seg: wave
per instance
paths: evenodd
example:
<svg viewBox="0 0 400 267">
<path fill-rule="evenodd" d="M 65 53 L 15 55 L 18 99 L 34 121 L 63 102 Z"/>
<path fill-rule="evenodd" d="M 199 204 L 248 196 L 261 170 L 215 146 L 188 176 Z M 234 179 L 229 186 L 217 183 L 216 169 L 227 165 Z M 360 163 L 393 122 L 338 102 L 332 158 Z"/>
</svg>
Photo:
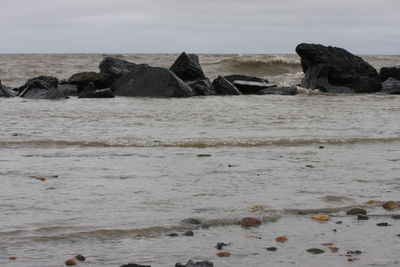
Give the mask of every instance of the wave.
<svg viewBox="0 0 400 267">
<path fill-rule="evenodd" d="M 19 141 L 0 141 L 0 148 L 7 148 L 30 147 L 36 148 L 49 147 L 71 147 L 75 146 L 80 147 L 97 147 L 101 148 L 112 147 L 144 147 L 155 148 L 159 147 L 196 148 L 225 147 L 252 147 L 275 146 L 296 146 L 319 145 L 325 144 L 334 145 L 356 144 L 371 143 L 385 143 L 398 142 L 400 141 L 400 137 L 374 138 L 359 138 L 345 138 L 337 139 L 333 138 L 329 139 L 289 139 L 267 140 L 205 140 L 183 141 L 170 142 L 166 141 L 140 142 L 118 141 L 77 141 L 55 140 L 41 140 Z"/>
<path fill-rule="evenodd" d="M 274 76 L 283 74 L 288 73 L 297 73 L 302 71 L 300 62 L 296 60 L 292 60 L 274 56 L 272 57 L 260 59 L 258 58 L 244 58 L 238 57 L 230 58 L 212 62 L 203 62 L 202 65 L 204 65 L 206 69 L 210 67 L 220 69 L 225 71 L 223 72 L 238 73 L 243 74 L 263 77 L 268 76 Z"/>
</svg>

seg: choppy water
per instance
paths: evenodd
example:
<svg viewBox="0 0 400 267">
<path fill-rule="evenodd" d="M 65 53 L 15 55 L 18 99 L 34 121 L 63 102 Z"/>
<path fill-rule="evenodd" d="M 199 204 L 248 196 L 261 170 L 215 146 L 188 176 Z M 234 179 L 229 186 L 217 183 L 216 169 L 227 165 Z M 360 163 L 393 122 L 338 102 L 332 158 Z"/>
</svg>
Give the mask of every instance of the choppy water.
<svg viewBox="0 0 400 267">
<path fill-rule="evenodd" d="M 42 100 L 0 99 L 0 215 L 0 266 L 63 266 L 63 261 L 80 252 L 89 258 L 82 266 L 119 266 L 133 261 L 154 266 L 173 266 L 178 261 L 185 262 L 189 259 L 210 260 L 219 266 L 344 266 L 348 264 L 345 258 L 333 253 L 311 256 L 304 249 L 311 247 L 321 247 L 321 243 L 333 242 L 345 250 L 359 249 L 364 252 L 354 265 L 393 266 L 400 264 L 397 256 L 400 230 L 398 222 L 385 215 L 393 214 L 380 209 L 379 204 L 365 205 L 368 200 L 399 200 L 400 182 L 400 97 L 381 95 L 347 95 L 303 94 L 295 96 L 250 96 L 200 97 L 184 99 L 163 99 L 139 98 Z M 0 55 L 1 78 L 4 84 L 17 86 L 30 77 L 45 74 L 65 78 L 78 71 L 95 70 L 103 55 Z M 202 55 L 201 60 L 206 73 L 212 78 L 218 74 L 241 73 L 265 77 L 282 84 L 290 84 L 301 79 L 299 62 L 295 55 Z M 177 55 L 122 55 L 127 60 L 161 66 L 169 66 Z M 347 208 L 362 205 L 371 213 L 381 215 L 361 223 L 343 215 Z M 259 228 L 247 231 L 237 226 L 237 221 L 244 216 L 260 217 L 266 222 Z M 310 214 L 325 212 L 332 214 L 335 218 L 326 224 L 313 223 L 307 215 L 296 215 L 299 210 Z M 218 241 L 233 242 L 227 249 L 234 255 L 227 259 L 216 258 L 214 246 Z M 370 56 L 370 63 L 377 67 L 395 64 L 400 57 L 386 56 Z M 193 216 L 211 227 L 207 230 L 194 225 L 183 225 L 180 220 Z M 196 236 L 172 238 L 165 236 L 172 232 L 180 233 L 193 229 Z M 274 237 L 287 234 L 290 243 L 277 245 Z M 279 246 L 278 253 L 269 254 L 264 247 Z M 383 229 L 375 225 L 386 220 L 393 225 Z M 248 208 L 258 204 L 265 209 L 254 213 Z M 43 182 L 34 178 L 42 176 L 49 178 Z M 8 260 L 9 255 L 19 257 L 14 261 Z M 342 226 L 334 223 L 338 220 L 344 221 Z"/>
</svg>

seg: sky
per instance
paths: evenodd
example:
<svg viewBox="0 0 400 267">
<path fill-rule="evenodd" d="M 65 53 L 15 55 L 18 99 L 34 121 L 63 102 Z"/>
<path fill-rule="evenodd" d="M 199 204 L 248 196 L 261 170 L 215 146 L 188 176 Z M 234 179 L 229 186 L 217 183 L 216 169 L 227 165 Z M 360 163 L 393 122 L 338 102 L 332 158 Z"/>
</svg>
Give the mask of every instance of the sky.
<svg viewBox="0 0 400 267">
<path fill-rule="evenodd" d="M 183 51 L 195 53 L 294 53 L 296 45 L 302 42 L 338 46 L 359 54 L 400 54 L 400 0 L 233 0 L 1 0 L 0 19 L 0 53 L 177 53 Z"/>
</svg>

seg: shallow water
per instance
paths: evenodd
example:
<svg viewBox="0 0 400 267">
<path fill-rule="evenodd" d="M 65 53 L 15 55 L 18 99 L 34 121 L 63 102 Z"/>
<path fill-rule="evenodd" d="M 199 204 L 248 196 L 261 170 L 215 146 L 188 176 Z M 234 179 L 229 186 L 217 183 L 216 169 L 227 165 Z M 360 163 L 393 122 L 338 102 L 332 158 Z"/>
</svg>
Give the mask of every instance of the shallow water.
<svg viewBox="0 0 400 267">
<path fill-rule="evenodd" d="M 384 211 L 379 204 L 365 205 L 368 200 L 399 200 L 400 182 L 400 126 L 399 122 L 400 97 L 381 95 L 348 95 L 303 94 L 295 96 L 238 96 L 177 99 L 138 98 L 42 100 L 0 99 L 0 180 L 0 266 L 63 266 L 63 261 L 79 253 L 89 257 L 81 266 L 118 266 L 131 262 L 160 266 L 169 266 L 192 259 L 213 261 L 217 266 L 344 266 L 348 264 L 346 257 L 339 256 L 349 250 L 360 249 L 363 253 L 353 265 L 394 266 L 399 264 L 397 253 L 400 242 L 399 223 L 386 215 L 400 213 L 399 208 L 393 212 Z M 345 210 L 354 206 L 363 206 L 372 214 L 381 215 L 362 223 L 344 215 Z M 331 241 L 341 247 L 340 253 L 309 254 L 304 250 Z M 245 215 L 263 218 L 265 224 L 255 229 L 241 229 L 236 223 Z M 214 246 L 220 241 L 233 243 L 226 249 L 234 254 L 229 258 L 217 258 Z M 310 220 L 311 214 L 328 213 L 334 216 L 330 222 L 322 224 Z M 182 224 L 181 220 L 190 217 L 197 218 L 210 227 L 206 230 L 199 226 Z M 172 232 L 182 233 L 192 229 L 196 236 L 172 238 L 165 236 Z M 67 73 L 96 65 L 91 57 L 88 64 L 62 73 L 58 77 L 68 77 Z M 287 234 L 289 242 L 277 245 L 273 238 Z M 260 205 L 264 210 L 253 213 L 249 210 L 252 205 Z M 384 228 L 375 226 L 380 221 L 390 222 L 392 226 Z M 264 250 L 270 246 L 277 246 L 279 251 L 272 253 Z M 35 179 L 42 176 L 49 178 L 43 182 Z M 16 256 L 18 260 L 10 261 L 8 256 Z M 343 221 L 342 226 L 334 223 L 339 220 Z M 28 68 L 20 73 L 30 73 Z"/>
</svg>

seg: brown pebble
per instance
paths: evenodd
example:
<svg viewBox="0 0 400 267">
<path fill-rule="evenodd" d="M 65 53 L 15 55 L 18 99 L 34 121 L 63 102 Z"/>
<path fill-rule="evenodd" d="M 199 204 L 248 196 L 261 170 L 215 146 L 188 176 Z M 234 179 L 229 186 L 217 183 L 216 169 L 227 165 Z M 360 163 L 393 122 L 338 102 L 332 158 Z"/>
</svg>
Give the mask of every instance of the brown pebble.
<svg viewBox="0 0 400 267">
<path fill-rule="evenodd" d="M 387 201 L 389 202 L 385 202 L 382 206 L 384 209 L 389 210 L 393 210 L 397 208 L 398 206 L 398 204 L 396 202 L 392 201 Z"/>
<path fill-rule="evenodd" d="M 280 236 L 275 239 L 277 242 L 283 243 L 289 240 L 288 239 L 286 236 Z"/>
<path fill-rule="evenodd" d="M 350 257 L 346 259 L 348 260 L 346 261 L 353 262 L 357 260 L 359 259 L 355 257 Z"/>
<path fill-rule="evenodd" d="M 262 223 L 259 219 L 255 218 L 247 217 L 241 220 L 241 224 L 240 225 L 245 228 L 254 227 L 261 225 Z"/>
<path fill-rule="evenodd" d="M 337 252 L 339 249 L 339 247 L 334 245 L 328 245 L 330 246 L 326 246 L 333 252 Z"/>
<path fill-rule="evenodd" d="M 331 218 L 330 217 L 329 215 L 322 214 L 324 215 L 319 215 L 311 217 L 312 220 L 323 221 L 327 221 Z"/>
<path fill-rule="evenodd" d="M 219 252 L 215 254 L 219 257 L 230 257 L 231 255 L 231 253 L 226 251 L 222 251 L 224 252 Z"/>
<path fill-rule="evenodd" d="M 77 265 L 76 261 L 73 259 L 69 259 L 65 261 L 65 265 L 68 266 L 73 266 Z"/>
<path fill-rule="evenodd" d="M 7 258 L 10 260 L 16 260 L 18 258 L 14 256 L 11 256 Z"/>
<path fill-rule="evenodd" d="M 265 249 L 268 251 L 276 251 L 279 249 L 275 247 L 269 247 Z"/>
<path fill-rule="evenodd" d="M 347 211 L 346 212 L 347 215 L 357 215 L 361 214 L 362 215 L 366 215 L 367 213 L 367 211 L 363 209 L 359 208 L 353 208 Z"/>
<path fill-rule="evenodd" d="M 48 180 L 48 178 L 44 177 L 37 177 L 36 179 L 43 182 Z"/>
<path fill-rule="evenodd" d="M 83 255 L 79 254 L 80 255 L 76 255 L 75 258 L 80 261 L 85 261 L 86 259 Z"/>
</svg>

